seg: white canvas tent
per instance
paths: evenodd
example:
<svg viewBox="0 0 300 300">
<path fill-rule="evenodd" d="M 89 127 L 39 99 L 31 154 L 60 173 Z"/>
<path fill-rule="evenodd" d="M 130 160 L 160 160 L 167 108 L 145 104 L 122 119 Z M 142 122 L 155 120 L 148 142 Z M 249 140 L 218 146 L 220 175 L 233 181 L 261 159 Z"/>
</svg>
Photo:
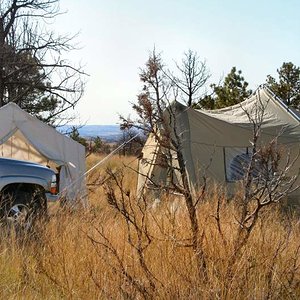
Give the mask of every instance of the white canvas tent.
<svg viewBox="0 0 300 300">
<path fill-rule="evenodd" d="M 252 149 L 251 144 L 253 137 L 253 119 L 262 116 L 261 129 L 261 135 L 259 141 L 261 145 L 266 144 L 278 136 L 278 143 L 286 149 L 285 154 L 290 154 L 291 158 L 297 160 L 290 171 L 290 175 L 298 174 L 300 166 L 300 158 L 298 159 L 300 147 L 300 123 L 297 115 L 290 110 L 266 88 L 259 88 L 250 98 L 239 104 L 227 108 L 216 110 L 196 110 L 175 102 L 166 111 L 176 119 L 175 129 L 181 140 L 182 150 L 190 184 L 195 189 L 200 182 L 204 173 L 207 178 L 219 183 L 225 183 L 229 190 L 233 191 L 237 180 L 241 178 L 243 171 L 239 169 L 238 161 L 248 156 Z M 151 186 L 151 181 L 157 184 L 168 181 L 168 170 L 162 168 L 155 163 L 161 150 L 153 135 L 150 135 L 142 151 L 142 158 L 139 163 L 138 193 Z M 299 189 L 294 195 L 300 195 Z M 173 159 L 176 165 L 176 155 Z"/>
<path fill-rule="evenodd" d="M 61 167 L 60 174 L 60 190 L 66 196 L 69 201 L 85 197 L 85 180 L 83 176 L 85 169 L 85 151 L 84 146 L 58 132 L 53 128 L 27 113 L 14 103 L 10 103 L 0 108 L 0 157 L 19 159 L 38 163 L 49 166 L 55 170 L 57 167 Z"/>
</svg>

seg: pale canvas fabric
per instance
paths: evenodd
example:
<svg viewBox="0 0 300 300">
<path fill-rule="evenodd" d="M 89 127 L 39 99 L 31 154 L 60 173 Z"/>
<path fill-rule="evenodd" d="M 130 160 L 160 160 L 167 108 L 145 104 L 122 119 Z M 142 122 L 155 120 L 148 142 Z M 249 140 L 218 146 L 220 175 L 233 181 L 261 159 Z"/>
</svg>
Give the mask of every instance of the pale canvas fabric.
<svg viewBox="0 0 300 300">
<path fill-rule="evenodd" d="M 9 103 L 0 108 L 0 156 L 2 157 L 18 159 L 35 162 L 49 166 L 56 171 L 56 167 L 61 167 L 60 176 L 60 191 L 71 201 L 85 198 L 86 194 L 85 180 L 84 176 L 85 168 L 85 147 L 66 136 L 60 133 L 53 128 L 27 113 L 14 103 Z"/>
<path fill-rule="evenodd" d="M 277 137 L 279 143 L 283 149 L 283 156 L 291 155 L 291 159 L 296 159 L 296 162 L 291 169 L 289 175 L 298 174 L 300 165 L 299 153 L 300 149 L 300 124 L 298 119 L 287 108 L 284 104 L 277 99 L 265 88 L 260 88 L 248 99 L 241 103 L 227 108 L 212 111 L 189 108 L 175 101 L 169 109 L 176 117 L 176 122 L 175 126 L 177 133 L 181 138 L 182 148 L 186 167 L 190 182 L 193 188 L 197 188 L 201 183 L 203 176 L 218 183 L 225 183 L 229 189 L 233 188 L 233 183 L 238 159 L 251 150 L 251 142 L 253 139 L 253 122 L 258 122 L 261 117 L 261 135 L 259 139 L 259 144 L 263 145 L 268 143 L 273 139 Z M 151 162 L 155 157 L 158 146 L 152 135 L 149 137 L 143 150 L 143 160 L 140 160 L 140 173 L 138 181 L 138 191 L 142 191 L 142 186 L 147 186 L 146 174 L 158 182 L 166 181 L 167 179 L 162 177 L 163 170 L 152 166 Z M 286 157 L 282 157 L 283 164 Z M 299 189 L 295 194 L 299 195 Z M 235 165 L 231 164 L 235 161 Z M 262 116 L 261 111 L 264 112 Z"/>
</svg>

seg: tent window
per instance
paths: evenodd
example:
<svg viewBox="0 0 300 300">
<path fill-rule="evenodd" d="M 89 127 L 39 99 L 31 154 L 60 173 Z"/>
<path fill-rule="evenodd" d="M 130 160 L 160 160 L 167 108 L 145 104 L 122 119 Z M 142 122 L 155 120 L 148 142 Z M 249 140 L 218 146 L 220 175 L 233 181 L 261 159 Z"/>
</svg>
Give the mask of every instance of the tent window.
<svg viewBox="0 0 300 300">
<path fill-rule="evenodd" d="M 252 149 L 247 147 L 245 148 L 224 148 L 225 171 L 226 179 L 227 182 L 234 182 L 240 180 L 242 180 L 246 174 L 252 157 Z M 253 172 L 252 176 L 257 177 L 259 174 L 259 166 L 255 166 Z"/>
</svg>

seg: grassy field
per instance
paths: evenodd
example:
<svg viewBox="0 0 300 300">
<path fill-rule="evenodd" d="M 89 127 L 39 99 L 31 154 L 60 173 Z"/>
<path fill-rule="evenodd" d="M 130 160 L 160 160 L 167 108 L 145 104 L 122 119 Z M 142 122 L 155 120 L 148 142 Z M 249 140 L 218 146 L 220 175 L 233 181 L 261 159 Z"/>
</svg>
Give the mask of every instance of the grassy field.
<svg viewBox="0 0 300 300">
<path fill-rule="evenodd" d="M 190 226 L 183 200 L 169 197 L 154 206 L 149 205 L 151 199 L 141 203 L 135 200 L 136 173 L 130 169 L 135 167 L 137 162 L 133 157 L 121 157 L 115 156 L 88 176 L 90 204 L 88 208 L 76 210 L 61 209 L 58 205 L 51 207 L 49 219 L 41 224 L 31 233 L 20 239 L 13 235 L 8 236 L 3 230 L 0 247 L 0 299 L 300 299 L 300 226 L 299 217 L 281 213 L 279 207 L 270 207 L 263 212 L 247 243 L 242 248 L 241 255 L 234 259 L 235 254 L 233 250 L 238 227 L 236 219 L 238 208 L 233 201 L 228 202 L 220 188 L 209 194 L 198 207 L 198 215 L 200 222 L 203 251 L 206 263 L 206 276 L 199 275 L 195 255 L 190 246 Z M 123 180 L 122 193 L 107 176 L 105 171 L 108 166 L 114 171 L 126 165 L 131 165 L 118 174 Z M 115 190 L 115 195 L 119 202 L 119 207 L 112 206 L 105 193 L 111 189 Z M 99 161 L 100 157 L 91 155 L 87 161 L 88 167 Z M 121 211 L 129 213 L 125 218 Z"/>
</svg>

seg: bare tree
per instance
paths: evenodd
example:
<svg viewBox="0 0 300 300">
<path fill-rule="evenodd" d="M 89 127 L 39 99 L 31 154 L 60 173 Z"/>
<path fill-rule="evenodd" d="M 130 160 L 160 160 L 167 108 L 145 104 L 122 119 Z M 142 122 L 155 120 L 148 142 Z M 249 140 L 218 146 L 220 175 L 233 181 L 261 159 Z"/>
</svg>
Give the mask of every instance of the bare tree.
<svg viewBox="0 0 300 300">
<path fill-rule="evenodd" d="M 160 169 L 164 174 L 164 178 L 160 178 L 141 172 L 140 176 L 145 176 L 145 185 L 160 192 L 177 193 L 183 196 L 185 207 L 188 213 L 190 224 L 190 242 L 185 245 L 192 248 L 197 258 L 197 266 L 201 280 L 207 280 L 207 258 L 204 251 L 204 244 L 203 240 L 205 229 L 200 226 L 201 215 L 198 210 L 199 202 L 203 199 L 207 188 L 205 170 L 203 170 L 202 183 L 198 184 L 196 192 L 190 184 L 189 176 L 183 149 L 183 129 L 178 121 L 184 107 L 177 102 L 172 102 L 174 82 L 165 72 L 161 57 L 154 51 L 150 56 L 145 69 L 141 70 L 140 77 L 144 85 L 142 93 L 138 97 L 138 102 L 134 106 L 139 118 L 136 123 L 130 120 L 124 120 L 128 126 L 136 126 L 145 128 L 152 136 L 155 144 L 152 148 L 153 156 L 149 158 L 142 158 L 140 163 L 150 166 L 150 169 Z M 252 155 L 242 182 L 242 196 L 239 201 L 241 209 L 237 219 L 239 227 L 235 241 L 233 255 L 229 265 L 227 276 L 230 282 L 233 268 L 250 236 L 262 210 L 266 207 L 279 202 L 296 188 L 295 183 L 298 175 L 287 177 L 297 159 L 289 156 L 285 162 L 282 161 L 279 144 L 276 136 L 273 141 L 263 140 L 262 134 L 265 114 L 265 109 L 267 104 L 258 99 L 258 105 L 250 112 L 245 111 L 253 130 L 252 141 Z M 219 232 L 225 239 L 220 227 Z M 216 219 L 220 219 L 219 212 Z"/>
<path fill-rule="evenodd" d="M 198 218 L 197 211 L 197 206 L 203 195 L 206 187 L 205 181 L 197 197 L 193 192 L 188 179 L 188 175 L 183 154 L 182 138 L 179 134 L 177 125 L 176 102 L 171 104 L 170 99 L 174 99 L 174 80 L 168 76 L 164 69 L 164 65 L 160 55 L 154 50 L 150 55 L 145 68 L 141 70 L 140 78 L 144 85 L 143 90 L 138 96 L 138 102 L 133 107 L 140 118 L 135 122 L 123 119 L 125 126 L 134 126 L 141 127 L 155 138 L 159 146 L 156 150 L 157 158 L 152 164 L 163 168 L 168 174 L 168 184 L 152 180 L 152 178 L 147 176 L 147 181 L 151 183 L 153 188 L 162 191 L 179 193 L 184 196 L 185 206 L 187 210 L 190 221 L 191 231 L 191 237 L 190 242 L 185 245 L 192 248 L 197 259 L 197 264 L 199 275 L 202 279 L 206 279 L 206 263 L 202 247 L 203 237 Z M 198 70 L 193 70 L 190 74 L 198 74 Z M 175 161 L 179 163 L 174 164 Z"/>
<path fill-rule="evenodd" d="M 84 84 L 81 78 L 84 73 L 80 66 L 74 66 L 64 58 L 64 54 L 75 49 L 72 42 L 75 36 L 64 35 L 60 35 L 50 30 L 46 23 L 52 21 L 60 14 L 59 7 L 59 0 L 3 0 L 0 4 L 0 107 L 9 102 L 14 102 L 27 111 L 35 115 L 46 122 L 53 124 L 57 119 L 62 118 L 62 113 L 75 106 L 81 97 L 83 92 Z"/>
<path fill-rule="evenodd" d="M 203 92 L 202 89 L 205 85 L 210 76 L 209 72 L 206 65 L 206 61 L 201 61 L 197 53 L 189 49 L 188 51 L 184 53 L 184 56 L 182 60 L 181 65 L 177 64 L 176 65 L 179 72 L 179 76 L 172 76 L 173 83 L 179 90 L 182 95 L 183 100 L 186 102 L 187 106 L 191 106 L 194 104 L 198 104 L 203 96 Z"/>
<path fill-rule="evenodd" d="M 229 290 L 229 287 L 232 283 L 234 270 L 251 235 L 261 215 L 265 208 L 273 206 L 281 202 L 292 193 L 299 188 L 297 182 L 300 170 L 296 173 L 291 171 L 299 161 L 299 153 L 292 155 L 288 149 L 278 141 L 282 132 L 269 141 L 264 141 L 262 136 L 264 131 L 262 127 L 264 121 L 266 110 L 269 100 L 265 103 L 262 102 L 258 93 L 257 95 L 257 104 L 252 111 L 244 110 L 247 115 L 252 128 L 252 142 L 250 161 L 243 166 L 245 173 L 241 181 L 241 194 L 236 199 L 239 205 L 239 215 L 235 217 L 238 224 L 237 232 L 234 239 L 232 255 L 229 259 L 225 285 L 228 287 L 224 290 Z"/>
</svg>

